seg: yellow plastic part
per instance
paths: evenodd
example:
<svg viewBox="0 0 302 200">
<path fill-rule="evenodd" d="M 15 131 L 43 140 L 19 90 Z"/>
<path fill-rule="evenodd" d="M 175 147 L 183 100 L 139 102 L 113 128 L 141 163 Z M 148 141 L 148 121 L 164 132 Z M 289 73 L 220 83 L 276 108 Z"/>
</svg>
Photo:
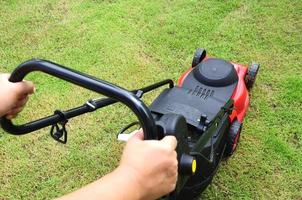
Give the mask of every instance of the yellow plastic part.
<svg viewBox="0 0 302 200">
<path fill-rule="evenodd" d="M 195 159 L 193 159 L 192 164 L 192 173 L 194 174 L 196 171 L 197 167 L 197 163 Z"/>
</svg>

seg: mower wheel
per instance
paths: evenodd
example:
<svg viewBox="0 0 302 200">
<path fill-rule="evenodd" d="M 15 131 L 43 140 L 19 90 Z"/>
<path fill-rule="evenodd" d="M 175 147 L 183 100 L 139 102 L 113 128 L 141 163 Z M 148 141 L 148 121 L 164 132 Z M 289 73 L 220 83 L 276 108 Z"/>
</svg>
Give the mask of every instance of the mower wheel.
<svg viewBox="0 0 302 200">
<path fill-rule="evenodd" d="M 196 49 L 196 50 L 193 57 L 192 64 L 192 68 L 193 68 L 199 64 L 206 56 L 206 50 L 201 48 L 200 48 Z"/>
<path fill-rule="evenodd" d="M 258 72 L 260 67 L 260 64 L 254 63 L 253 62 L 250 66 L 249 65 L 248 72 L 245 77 L 245 83 L 248 90 L 252 89 L 253 86 L 255 82 L 257 75 Z"/>
<path fill-rule="evenodd" d="M 227 137 L 227 142 L 225 152 L 225 156 L 228 157 L 232 156 L 235 151 L 236 151 L 239 141 L 242 128 L 242 123 L 241 123 L 237 120 L 235 120 L 232 124 L 230 128 L 229 133 Z"/>
<path fill-rule="evenodd" d="M 184 186 L 184 187 L 176 199 L 177 200 L 193 200 L 197 199 L 197 198 L 208 186 L 212 182 L 213 176 L 211 176 L 207 179 L 205 180 L 192 186 Z"/>
</svg>

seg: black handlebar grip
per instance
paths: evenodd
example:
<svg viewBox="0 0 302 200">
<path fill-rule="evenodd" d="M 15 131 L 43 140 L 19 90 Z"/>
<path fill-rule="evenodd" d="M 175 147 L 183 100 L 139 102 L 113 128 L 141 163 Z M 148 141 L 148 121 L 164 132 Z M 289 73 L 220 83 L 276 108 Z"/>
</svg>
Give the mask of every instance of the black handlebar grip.
<svg viewBox="0 0 302 200">
<path fill-rule="evenodd" d="M 150 111 L 142 101 L 132 93 L 120 87 L 108 82 L 104 81 L 83 73 L 76 71 L 55 63 L 44 60 L 34 59 L 23 63 L 16 68 L 11 75 L 8 81 L 14 82 L 18 82 L 22 81 L 25 76 L 30 73 L 34 71 L 40 71 L 53 76 L 93 91 L 104 95 L 123 103 L 131 109 L 136 115 L 141 125 L 144 132 L 144 139 L 158 139 L 155 123 Z M 54 121 L 59 121 L 59 115 L 54 115 L 49 117 L 44 118 L 21 125 L 14 125 L 11 120 L 9 120 L 4 117 L 1 118 L 1 125 L 4 130 L 10 133 L 15 135 L 19 135 L 26 134 L 39 129 L 52 125 Z"/>
</svg>

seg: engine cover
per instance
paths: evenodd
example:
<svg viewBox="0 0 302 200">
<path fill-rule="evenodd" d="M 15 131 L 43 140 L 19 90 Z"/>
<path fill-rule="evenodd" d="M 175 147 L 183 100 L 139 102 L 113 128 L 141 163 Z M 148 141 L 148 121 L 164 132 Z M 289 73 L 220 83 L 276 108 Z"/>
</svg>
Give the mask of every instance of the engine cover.
<svg viewBox="0 0 302 200">
<path fill-rule="evenodd" d="M 205 60 L 196 66 L 186 77 L 181 87 L 176 86 L 173 88 L 164 90 L 153 102 L 150 107 L 151 112 L 158 114 L 176 113 L 184 116 L 188 124 L 192 125 L 196 127 L 200 127 L 200 123 L 207 121 L 207 122 L 211 122 L 226 103 L 231 97 L 238 82 L 238 76 L 233 65 L 225 60 L 212 58 Z"/>
<path fill-rule="evenodd" d="M 234 83 L 238 81 L 238 76 L 234 67 L 232 64 L 222 59 L 212 58 L 210 58 L 206 60 L 197 65 L 193 71 L 194 76 L 197 80 L 206 85 L 216 87 L 221 87 L 229 85 Z"/>
</svg>

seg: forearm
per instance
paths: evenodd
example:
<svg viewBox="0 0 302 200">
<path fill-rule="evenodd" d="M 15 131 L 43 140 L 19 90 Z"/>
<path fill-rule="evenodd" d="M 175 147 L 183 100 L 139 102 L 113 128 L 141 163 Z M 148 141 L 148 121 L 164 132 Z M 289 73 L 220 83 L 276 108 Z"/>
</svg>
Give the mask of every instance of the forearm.
<svg viewBox="0 0 302 200">
<path fill-rule="evenodd" d="M 139 194 L 138 187 L 134 180 L 132 180 L 131 173 L 128 173 L 125 168 L 118 167 L 117 169 L 98 180 L 76 191 L 62 197 L 57 200 L 80 200 L 84 199 L 95 200 L 137 200 L 141 199 Z"/>
</svg>

